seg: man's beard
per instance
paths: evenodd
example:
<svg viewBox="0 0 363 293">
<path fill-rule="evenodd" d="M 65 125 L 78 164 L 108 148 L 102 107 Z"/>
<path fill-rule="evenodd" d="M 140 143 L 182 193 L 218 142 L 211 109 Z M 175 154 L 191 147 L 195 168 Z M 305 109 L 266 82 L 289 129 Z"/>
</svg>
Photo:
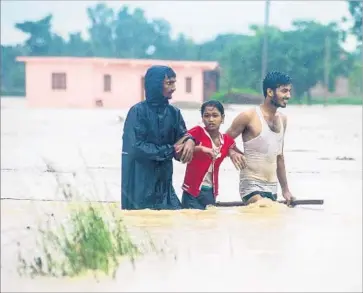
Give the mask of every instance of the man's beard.
<svg viewBox="0 0 363 293">
<path fill-rule="evenodd" d="M 277 108 L 285 108 L 286 106 L 287 105 L 283 105 L 278 103 L 278 99 L 276 95 L 274 95 L 271 100 L 271 104 Z"/>
<path fill-rule="evenodd" d="M 173 96 L 174 91 L 170 91 L 172 92 L 168 92 L 165 96 L 165 93 L 164 96 L 166 99 L 172 99 L 172 94 Z"/>
<path fill-rule="evenodd" d="M 169 94 L 168 98 L 171 99 L 172 99 L 173 95 L 175 91 L 171 91 Z"/>
</svg>

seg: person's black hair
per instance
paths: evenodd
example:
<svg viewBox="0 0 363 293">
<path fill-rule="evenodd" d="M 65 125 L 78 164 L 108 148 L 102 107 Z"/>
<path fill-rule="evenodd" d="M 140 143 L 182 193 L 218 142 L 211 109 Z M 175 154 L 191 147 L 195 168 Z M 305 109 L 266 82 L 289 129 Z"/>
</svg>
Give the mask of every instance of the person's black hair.
<svg viewBox="0 0 363 293">
<path fill-rule="evenodd" d="M 205 102 L 204 102 L 201 107 L 201 115 L 203 116 L 206 107 L 215 107 L 221 114 L 222 117 L 224 114 L 224 109 L 223 104 L 216 100 L 210 100 Z"/>
<path fill-rule="evenodd" d="M 267 95 L 267 89 L 269 88 L 275 91 L 278 87 L 285 85 L 288 85 L 292 83 L 292 80 L 290 76 L 282 72 L 276 71 L 270 71 L 272 72 L 268 72 L 263 81 L 263 92 L 265 99 Z"/>
</svg>

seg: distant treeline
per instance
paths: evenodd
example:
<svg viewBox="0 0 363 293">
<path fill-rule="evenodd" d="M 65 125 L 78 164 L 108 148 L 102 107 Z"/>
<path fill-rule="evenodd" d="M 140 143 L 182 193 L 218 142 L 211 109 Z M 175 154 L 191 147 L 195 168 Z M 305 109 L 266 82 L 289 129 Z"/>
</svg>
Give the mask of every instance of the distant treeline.
<svg viewBox="0 0 363 293">
<path fill-rule="evenodd" d="M 24 95 L 24 65 L 15 61 L 16 56 L 89 56 L 120 58 L 149 58 L 156 59 L 218 61 L 222 68 L 220 83 L 221 89 L 226 91 L 233 88 L 261 92 L 261 66 L 263 37 L 265 32 L 262 26 L 251 25 L 251 35 L 231 34 L 220 34 L 213 40 L 198 45 L 182 33 L 175 40 L 171 36 L 171 26 L 165 19 L 147 19 L 142 9 L 129 10 L 127 6 L 123 6 L 119 11 L 115 11 L 104 4 L 98 4 L 87 9 L 90 25 L 88 29 L 90 39 L 84 40 L 79 32 L 71 33 L 67 41 L 52 31 L 52 15 L 48 15 L 37 21 L 25 21 L 14 26 L 29 36 L 25 43 L 14 46 L 1 46 L 1 95 Z M 294 21 L 292 30 L 284 31 L 274 27 L 268 27 L 268 70 L 279 70 L 287 72 L 293 77 L 295 95 L 301 97 L 309 93 L 309 89 L 319 82 L 324 82 L 324 70 L 329 67 L 329 86 L 332 91 L 337 76 L 349 77 L 351 89 L 362 93 L 362 81 L 361 44 L 354 53 L 348 53 L 340 46 L 347 32 L 339 30 L 337 22 L 325 25 L 312 21 Z M 362 19 L 362 2 L 349 1 L 348 4 L 355 24 L 350 33 L 355 34 L 362 41 L 361 23 Z M 328 65 L 326 57 L 329 51 Z"/>
</svg>

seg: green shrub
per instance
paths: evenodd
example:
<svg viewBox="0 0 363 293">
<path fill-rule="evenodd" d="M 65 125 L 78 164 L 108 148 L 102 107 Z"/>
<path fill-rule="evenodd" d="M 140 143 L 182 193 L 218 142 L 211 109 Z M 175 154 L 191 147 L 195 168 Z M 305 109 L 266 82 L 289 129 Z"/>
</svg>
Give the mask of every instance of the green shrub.
<svg viewBox="0 0 363 293">
<path fill-rule="evenodd" d="M 232 104 L 258 104 L 263 100 L 261 94 L 252 89 L 246 88 L 233 88 L 228 91 L 223 91 L 214 93 L 211 98 L 220 101 L 221 103 Z"/>
<path fill-rule="evenodd" d="M 106 203 L 93 203 L 84 201 L 85 196 L 72 189 L 70 184 L 62 184 L 55 169 L 48 164 L 47 172 L 52 172 L 55 176 L 60 191 L 67 203 L 67 217 L 61 221 L 52 214 L 49 219 L 44 219 L 34 231 L 37 252 L 32 250 L 30 254 L 28 245 L 23 247 L 19 241 L 18 246 L 18 274 L 32 277 L 39 276 L 51 276 L 55 277 L 68 276 L 72 277 L 91 272 L 115 276 L 116 271 L 121 260 L 128 258 L 134 264 L 135 257 L 142 254 L 141 249 L 133 242 L 121 216 L 121 211 L 118 204 Z M 150 240 L 153 250 L 157 247 Z M 26 249 L 27 253 L 22 252 Z"/>
<path fill-rule="evenodd" d="M 330 105 L 362 105 L 363 99 L 362 97 L 328 97 L 325 103 L 325 101 L 324 97 L 315 97 L 311 99 L 310 104 L 308 101 L 307 97 L 302 98 L 300 101 L 296 98 L 292 97 L 289 102 L 290 105 L 300 104 L 305 105 L 309 105 L 307 104 L 314 105 L 325 105 L 323 104 Z"/>
<path fill-rule="evenodd" d="M 46 228 L 37 228 L 37 242 L 39 251 L 39 255 L 32 257 L 32 261 L 28 261 L 19 253 L 19 274 L 34 276 L 41 275 L 43 276 L 48 275 L 56 277 L 63 276 L 76 276 L 90 271 L 97 272 L 101 272 L 107 275 L 115 273 L 120 261 L 124 257 L 128 257 L 133 261 L 136 256 L 140 254 L 140 250 L 132 241 L 121 217 L 114 212 L 109 214 L 110 209 L 103 206 L 97 206 L 87 202 L 83 207 L 79 205 L 71 210 L 68 221 L 64 224 L 59 224 L 54 227 L 47 225 Z"/>
</svg>

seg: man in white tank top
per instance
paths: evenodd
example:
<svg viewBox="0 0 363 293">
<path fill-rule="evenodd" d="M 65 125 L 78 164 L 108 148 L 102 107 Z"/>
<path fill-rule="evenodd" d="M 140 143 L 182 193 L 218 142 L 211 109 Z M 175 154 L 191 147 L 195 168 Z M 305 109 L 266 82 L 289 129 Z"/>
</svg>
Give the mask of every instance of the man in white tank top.
<svg viewBox="0 0 363 293">
<path fill-rule="evenodd" d="M 230 152 L 230 156 L 234 164 L 240 166 L 243 159 L 244 163 L 244 168 L 240 170 L 240 180 L 239 189 L 242 200 L 247 204 L 255 202 L 263 198 L 268 198 L 275 201 L 277 198 L 277 184 L 280 183 L 283 197 L 290 203 L 293 199 L 287 183 L 283 150 L 284 135 L 286 130 L 287 119 L 285 115 L 277 111 L 278 108 L 285 108 L 291 96 L 291 78 L 287 75 L 283 73 L 274 71 L 267 74 L 263 81 L 263 91 L 265 99 L 263 104 L 241 113 L 235 118 L 227 132 L 234 139 L 241 134 L 244 146 L 244 157 L 232 150 Z"/>
</svg>

